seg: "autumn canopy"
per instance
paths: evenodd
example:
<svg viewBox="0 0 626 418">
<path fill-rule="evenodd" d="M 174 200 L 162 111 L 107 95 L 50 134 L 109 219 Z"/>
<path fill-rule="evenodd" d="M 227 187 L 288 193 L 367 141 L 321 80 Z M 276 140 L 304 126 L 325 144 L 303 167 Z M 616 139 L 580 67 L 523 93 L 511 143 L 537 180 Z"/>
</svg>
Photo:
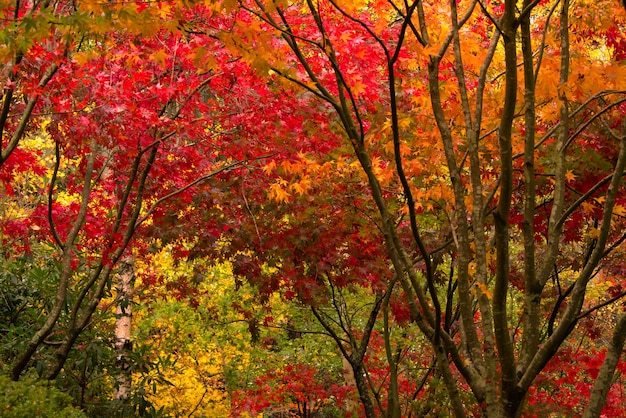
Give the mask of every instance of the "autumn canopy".
<svg viewBox="0 0 626 418">
<path fill-rule="evenodd" d="M 0 402 L 10 416 L 137 416 L 462 417 L 625 416 L 626 260 L 626 12 L 618 0 L 220 0 L 194 1 L 1 0 L 0 43 L 2 98 L 0 102 L 0 378 Z M 21 389 L 30 403 L 13 398 Z"/>
</svg>

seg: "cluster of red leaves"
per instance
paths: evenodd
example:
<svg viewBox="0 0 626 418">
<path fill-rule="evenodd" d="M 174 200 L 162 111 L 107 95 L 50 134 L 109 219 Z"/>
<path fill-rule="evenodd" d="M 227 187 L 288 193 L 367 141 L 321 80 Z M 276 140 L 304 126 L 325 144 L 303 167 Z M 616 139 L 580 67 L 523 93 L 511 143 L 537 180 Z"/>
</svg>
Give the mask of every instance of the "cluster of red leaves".
<svg viewBox="0 0 626 418">
<path fill-rule="evenodd" d="M 355 396 L 355 389 L 351 387 L 334 382 L 331 376 L 320 376 L 319 372 L 313 366 L 306 364 L 293 364 L 285 366 L 283 370 L 269 370 L 263 375 L 256 378 L 250 389 L 237 390 L 232 397 L 232 414 L 237 417 L 247 414 L 254 416 L 261 413 L 281 412 L 286 413 L 299 413 L 303 416 L 308 416 L 314 411 L 332 407 L 346 412 L 346 402 Z"/>
<path fill-rule="evenodd" d="M 197 188 L 185 188 L 202 177 L 244 158 L 255 158 L 253 141 L 232 140 L 242 125 L 237 121 L 250 105 L 225 107 L 220 98 L 252 90 L 250 83 L 264 84 L 251 75 L 249 68 L 231 57 L 219 40 L 202 31 L 192 35 L 163 30 L 149 36 L 124 32 L 111 33 L 105 39 L 95 36 L 90 40 L 87 52 L 77 51 L 74 59 L 64 59 L 62 47 L 52 48 L 56 43 L 35 44 L 19 66 L 12 70 L 19 74 L 23 92 L 41 94 L 31 126 L 32 133 L 41 128 L 59 148 L 60 170 L 54 189 L 52 207 L 48 208 L 47 199 L 41 199 L 28 217 L 5 222 L 3 228 L 6 236 L 28 238 L 28 228 L 32 223 L 39 232 L 38 239 L 53 239 L 47 215 L 49 210 L 59 238 L 63 241 L 78 215 L 89 155 L 95 154 L 95 174 L 79 248 L 87 253 L 106 255 L 122 244 L 125 229 L 134 229 L 132 214 L 138 207 L 146 209 L 168 195 L 175 194 L 175 198 L 154 212 L 153 225 L 157 229 L 165 217 L 174 215 L 190 203 Z M 35 153 L 18 148 L 3 166 L 0 174 L 7 194 L 12 196 L 16 173 L 45 174 L 46 166 L 37 162 Z M 34 91 L 37 82 L 51 61 L 62 65 L 44 91 Z M 212 22 L 209 9 L 200 6 L 185 12 L 201 21 Z M 71 195 L 71 202 L 56 202 L 59 191 Z M 198 52 L 207 47 L 215 52 L 210 58 Z M 24 107 L 17 103 L 15 112 Z M 38 190 L 44 197 L 47 189 Z M 10 123 L 5 134 L 12 132 Z M 234 83 L 239 76 L 243 82 Z"/>
<path fill-rule="evenodd" d="M 560 413 L 564 415 L 581 414 L 588 400 L 596 377 L 603 362 L 606 350 L 602 349 L 580 349 L 564 348 L 551 360 L 544 371 L 537 379 L 529 391 L 527 412 L 529 417 L 540 417 L 550 413 Z M 625 378 L 626 368 L 626 363 L 623 359 L 618 364 L 616 371 L 617 381 L 611 388 L 608 394 L 606 404 L 602 412 L 602 416 L 615 417 L 623 415 L 623 406 L 626 402 Z M 585 369 L 585 373 L 581 373 L 581 369 Z"/>
</svg>

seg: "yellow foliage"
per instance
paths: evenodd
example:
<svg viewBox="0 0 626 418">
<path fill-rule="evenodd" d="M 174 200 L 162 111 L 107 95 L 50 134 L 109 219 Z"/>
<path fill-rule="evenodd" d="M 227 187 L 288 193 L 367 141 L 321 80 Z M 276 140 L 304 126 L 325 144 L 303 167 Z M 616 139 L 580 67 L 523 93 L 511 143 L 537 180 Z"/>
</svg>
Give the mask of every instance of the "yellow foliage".
<svg viewBox="0 0 626 418">
<path fill-rule="evenodd" d="M 581 204 L 583 212 L 587 214 L 591 214 L 594 210 L 595 209 L 595 205 L 592 203 L 588 201 L 586 201 Z"/>
<path fill-rule="evenodd" d="M 158 385 L 157 390 L 157 395 L 151 400 L 157 408 L 164 407 L 178 417 L 187 416 L 195 410 L 194 416 L 221 417 L 226 417 L 230 415 L 230 405 L 228 396 L 219 380 L 220 368 L 216 367 L 216 360 L 199 351 L 194 350 L 178 357 L 176 369 L 165 370 L 163 377 L 172 385 Z M 210 351 L 209 347 L 205 347 L 203 351 Z"/>
<path fill-rule="evenodd" d="M 150 59 L 155 61 L 162 66 L 165 66 L 168 56 L 167 52 L 163 49 L 159 49 L 150 55 Z"/>
<path fill-rule="evenodd" d="M 291 196 L 291 194 L 281 186 L 281 184 L 277 182 L 270 185 L 268 193 L 269 198 L 276 201 L 280 203 L 288 201 Z"/>
<path fill-rule="evenodd" d="M 298 182 L 292 184 L 291 187 L 294 192 L 301 196 L 307 193 L 311 186 L 311 182 L 309 177 L 307 176 L 303 176 L 303 178 Z"/>
<path fill-rule="evenodd" d="M 224 380 L 224 364 L 239 364 L 247 368 L 250 354 L 230 344 L 221 335 L 215 335 L 217 331 L 207 332 L 207 325 L 200 309 L 194 309 L 182 302 L 169 298 L 151 303 L 151 311 L 139 309 L 133 313 L 136 329 L 141 335 L 134 337 L 153 349 L 149 353 L 152 359 L 170 357 L 174 362 L 161 369 L 161 377 L 165 382 L 156 384 L 156 393 L 149 396 L 150 401 L 158 408 L 163 407 L 166 412 L 176 417 L 191 416 L 226 417 L 230 415 L 230 396 Z M 185 276 L 190 277 L 194 272 L 195 262 L 176 262 L 170 250 L 166 247 L 143 260 L 138 258 L 136 264 L 136 274 L 140 276 L 156 271 L 165 278 L 163 283 L 155 286 L 164 286 L 163 291 L 178 278 Z M 224 296 L 225 290 L 233 286 L 231 275 L 221 273 L 229 271 L 227 266 L 216 266 L 199 288 L 206 296 L 202 303 L 209 304 Z"/>
<path fill-rule="evenodd" d="M 492 300 L 492 294 L 491 292 L 485 284 L 480 282 L 477 282 L 476 285 L 477 287 L 483 295 L 484 294 L 487 298 L 488 299 Z"/>
<path fill-rule="evenodd" d="M 262 168 L 263 172 L 267 175 L 271 174 L 275 169 L 276 167 L 276 162 L 273 160 L 272 160 Z"/>
<path fill-rule="evenodd" d="M 626 208 L 623 207 L 625 206 L 619 205 L 615 205 L 613 209 L 613 214 L 617 216 L 625 216 L 626 214 Z"/>
</svg>

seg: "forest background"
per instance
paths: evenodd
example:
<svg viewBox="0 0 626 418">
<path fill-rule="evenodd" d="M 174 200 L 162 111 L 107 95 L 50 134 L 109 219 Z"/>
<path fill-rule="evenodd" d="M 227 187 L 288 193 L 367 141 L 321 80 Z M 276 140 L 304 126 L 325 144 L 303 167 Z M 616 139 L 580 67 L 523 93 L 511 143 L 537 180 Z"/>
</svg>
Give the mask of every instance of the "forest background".
<svg viewBox="0 0 626 418">
<path fill-rule="evenodd" d="M 0 264 L 0 416 L 187 416 L 414 417 L 623 416 L 626 399 L 624 344 L 626 338 L 625 283 L 626 193 L 623 183 L 626 155 L 626 10 L 615 0 L 404 0 L 268 0 L 146 1 L 2 0 L 0 28 L 3 94 L 0 111 Z"/>
</svg>

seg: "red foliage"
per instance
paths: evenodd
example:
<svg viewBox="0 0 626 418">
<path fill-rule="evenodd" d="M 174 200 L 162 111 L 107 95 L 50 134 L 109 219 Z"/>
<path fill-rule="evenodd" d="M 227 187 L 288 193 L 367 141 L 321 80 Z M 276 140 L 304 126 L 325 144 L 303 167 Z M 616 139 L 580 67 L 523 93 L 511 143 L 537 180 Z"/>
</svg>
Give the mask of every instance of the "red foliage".
<svg viewBox="0 0 626 418">
<path fill-rule="evenodd" d="M 549 413 L 555 413 L 569 416 L 581 414 L 587 402 L 596 377 L 602 365 L 606 351 L 602 349 L 574 350 L 570 348 L 564 348 L 551 360 L 544 371 L 536 380 L 534 384 L 529 390 L 528 403 L 525 416 L 532 417 L 542 417 Z M 626 402 L 626 382 L 624 378 L 626 371 L 626 363 L 623 358 L 619 363 L 616 370 L 618 380 L 611 386 L 606 403 L 601 416 L 612 417 L 624 416 L 623 406 Z"/>
<path fill-rule="evenodd" d="M 238 390 L 233 394 L 231 406 L 233 415 L 237 417 L 245 413 L 256 415 L 260 413 L 272 413 L 276 412 L 293 413 L 297 416 L 308 416 L 314 411 L 330 408 L 341 411 L 346 411 L 346 402 L 355 396 L 354 388 L 334 382 L 332 376 L 321 376 L 313 366 L 305 364 L 293 364 L 285 366 L 283 370 L 269 370 L 262 376 L 257 378 L 249 389 Z"/>
</svg>

